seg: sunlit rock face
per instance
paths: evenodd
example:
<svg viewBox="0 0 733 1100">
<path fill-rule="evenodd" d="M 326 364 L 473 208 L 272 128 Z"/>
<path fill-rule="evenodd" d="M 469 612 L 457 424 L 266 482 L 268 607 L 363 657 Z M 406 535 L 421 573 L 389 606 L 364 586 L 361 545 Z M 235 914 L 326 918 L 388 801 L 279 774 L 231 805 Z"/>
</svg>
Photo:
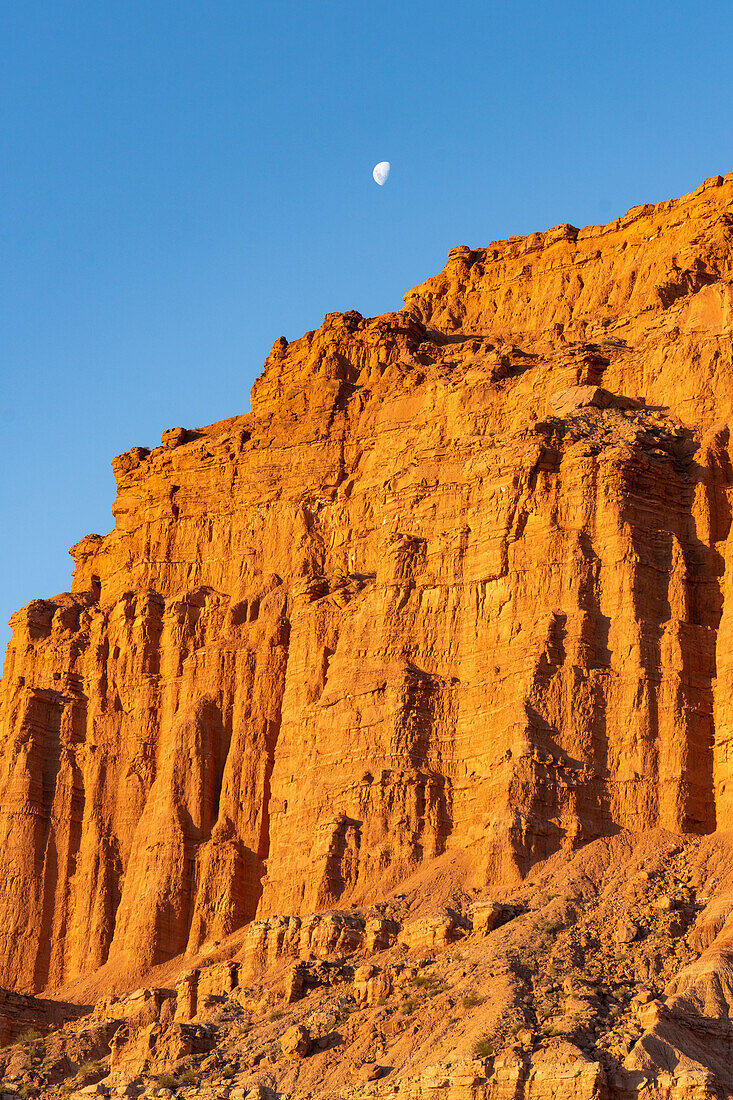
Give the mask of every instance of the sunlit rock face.
<svg viewBox="0 0 733 1100">
<path fill-rule="evenodd" d="M 130 976 L 229 934 L 256 916 L 305 913 L 375 900 L 443 854 L 463 852 L 475 884 L 512 884 L 542 858 L 624 830 L 708 833 L 733 825 L 733 541 L 731 534 L 733 383 L 733 175 L 673 202 L 638 208 L 607 226 L 556 229 L 475 249 L 454 248 L 443 272 L 406 295 L 404 309 L 375 319 L 336 313 L 297 341 L 277 340 L 252 391 L 252 412 L 198 430 L 170 429 L 152 451 L 138 446 L 113 461 L 118 488 L 113 532 L 77 543 L 72 593 L 34 602 L 15 616 L 0 695 L 0 984 L 30 994 L 102 968 Z"/>
</svg>

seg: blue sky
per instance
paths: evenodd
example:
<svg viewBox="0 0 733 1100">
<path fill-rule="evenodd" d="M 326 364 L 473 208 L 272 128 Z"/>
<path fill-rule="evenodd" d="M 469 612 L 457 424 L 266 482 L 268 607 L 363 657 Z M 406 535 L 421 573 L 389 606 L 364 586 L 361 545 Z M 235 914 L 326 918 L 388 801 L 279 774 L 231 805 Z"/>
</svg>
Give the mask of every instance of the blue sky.
<svg viewBox="0 0 733 1100">
<path fill-rule="evenodd" d="M 733 7 L 728 0 L 696 4 L 539 2 L 332 2 L 145 0 L 27 0 L 0 5 L 0 375 L 2 386 L 0 493 L 0 624 L 28 600 L 67 589 L 71 579 L 67 548 L 87 532 L 109 530 L 114 487 L 108 462 L 133 444 L 154 445 L 167 426 L 203 424 L 249 408 L 249 388 L 274 340 L 316 327 L 328 311 L 355 308 L 368 316 L 398 307 L 405 291 L 442 267 L 449 248 L 539 230 L 567 220 L 578 225 L 609 220 L 632 205 L 677 196 L 714 174 L 733 170 Z M 381 158 L 393 162 L 386 187 L 375 186 L 370 169 Z"/>
</svg>

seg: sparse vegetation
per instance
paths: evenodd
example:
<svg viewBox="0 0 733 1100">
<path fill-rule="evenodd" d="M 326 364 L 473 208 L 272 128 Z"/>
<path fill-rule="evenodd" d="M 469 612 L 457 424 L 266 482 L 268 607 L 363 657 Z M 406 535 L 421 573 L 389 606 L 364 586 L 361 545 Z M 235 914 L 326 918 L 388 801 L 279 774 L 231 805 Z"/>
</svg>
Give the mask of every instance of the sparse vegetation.
<svg viewBox="0 0 733 1100">
<path fill-rule="evenodd" d="M 356 1011 L 356 1007 L 348 1005 L 342 1006 L 336 1011 L 334 1023 L 327 1031 L 328 1034 L 333 1033 L 336 1029 L 348 1019 L 352 1013 Z"/>
<path fill-rule="evenodd" d="M 190 1069 L 182 1072 L 178 1077 L 178 1086 L 197 1086 L 200 1082 L 200 1076 Z M 223 1072 L 223 1076 L 227 1077 L 227 1070 L 231 1069 L 232 1071 L 231 1076 L 233 1076 L 235 1071 L 232 1067 L 226 1067 Z"/>
<path fill-rule="evenodd" d="M 492 1057 L 494 1054 L 494 1049 L 491 1042 L 488 1038 L 484 1038 L 474 1043 L 473 1052 L 476 1057 L 485 1058 Z"/>
<path fill-rule="evenodd" d="M 279 1020 L 283 1018 L 285 1014 L 282 1010 L 276 1010 L 271 1012 L 268 1019 L 272 1022 Z"/>
<path fill-rule="evenodd" d="M 412 985 L 426 993 L 427 997 L 431 998 L 436 996 L 445 991 L 446 987 L 445 983 L 431 975 L 421 974 L 423 975 L 416 975 L 412 980 Z"/>
<path fill-rule="evenodd" d="M 25 1045 L 25 1044 L 38 1041 L 43 1037 L 41 1032 L 37 1029 L 29 1028 L 24 1031 L 18 1036 L 17 1043 Z"/>
<path fill-rule="evenodd" d="M 178 1087 L 178 1080 L 174 1077 L 168 1074 L 162 1074 L 157 1077 L 157 1085 L 162 1088 L 166 1088 L 172 1090 L 176 1090 Z"/>
<path fill-rule="evenodd" d="M 483 1002 L 483 998 L 478 995 L 475 991 L 471 991 L 464 996 L 462 1000 L 463 1007 L 467 1009 L 475 1008 Z"/>
<path fill-rule="evenodd" d="M 80 1065 L 76 1075 L 84 1079 L 106 1072 L 103 1064 L 97 1061 L 93 1062 L 89 1061 Z"/>
<path fill-rule="evenodd" d="M 412 997 L 406 999 L 402 1004 L 399 1011 L 404 1015 L 411 1015 L 414 1011 L 417 1005 L 416 998 Z"/>
</svg>

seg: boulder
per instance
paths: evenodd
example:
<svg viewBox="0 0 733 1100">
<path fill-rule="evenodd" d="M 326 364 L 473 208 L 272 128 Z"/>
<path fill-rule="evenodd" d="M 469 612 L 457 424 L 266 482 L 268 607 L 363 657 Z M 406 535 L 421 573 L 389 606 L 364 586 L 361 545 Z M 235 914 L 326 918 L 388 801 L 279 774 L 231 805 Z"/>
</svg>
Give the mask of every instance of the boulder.
<svg viewBox="0 0 733 1100">
<path fill-rule="evenodd" d="M 382 1076 L 384 1071 L 383 1067 L 375 1062 L 367 1062 L 358 1067 L 357 1074 L 360 1080 L 367 1082 L 374 1081 L 378 1079 Z"/>
<path fill-rule="evenodd" d="M 616 943 L 621 944 L 628 944 L 633 942 L 639 934 L 639 926 L 632 922 L 621 921 L 617 925 L 614 938 Z"/>
<path fill-rule="evenodd" d="M 288 1058 L 299 1059 L 306 1057 L 310 1052 L 312 1045 L 312 1040 L 308 1029 L 301 1025 L 294 1025 L 285 1032 L 280 1039 L 280 1043 L 283 1054 Z"/>
</svg>

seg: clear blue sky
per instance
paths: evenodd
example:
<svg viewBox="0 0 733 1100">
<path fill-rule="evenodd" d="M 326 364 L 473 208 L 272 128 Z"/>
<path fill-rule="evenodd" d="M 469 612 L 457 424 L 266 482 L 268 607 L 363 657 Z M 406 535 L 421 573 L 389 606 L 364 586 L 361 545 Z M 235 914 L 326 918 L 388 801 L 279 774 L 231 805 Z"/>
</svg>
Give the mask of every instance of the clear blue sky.
<svg viewBox="0 0 733 1100">
<path fill-rule="evenodd" d="M 134 444 L 154 445 L 167 426 L 203 424 L 248 408 L 250 387 L 273 341 L 317 326 L 327 311 L 355 308 L 368 316 L 400 306 L 403 292 L 442 267 L 449 248 L 542 229 L 567 220 L 577 225 L 608 220 L 632 205 L 679 195 L 711 175 L 733 170 L 733 7 L 729 0 L 682 5 L 665 2 L 456 2 L 241 0 L 23 0 L 0 7 L 0 369 L 2 380 L 0 495 L 0 623 L 28 600 L 65 590 L 71 578 L 67 548 L 85 533 L 110 529 L 113 492 L 109 459 Z M 382 190 L 370 178 L 375 161 L 390 159 L 393 175 Z"/>
</svg>

